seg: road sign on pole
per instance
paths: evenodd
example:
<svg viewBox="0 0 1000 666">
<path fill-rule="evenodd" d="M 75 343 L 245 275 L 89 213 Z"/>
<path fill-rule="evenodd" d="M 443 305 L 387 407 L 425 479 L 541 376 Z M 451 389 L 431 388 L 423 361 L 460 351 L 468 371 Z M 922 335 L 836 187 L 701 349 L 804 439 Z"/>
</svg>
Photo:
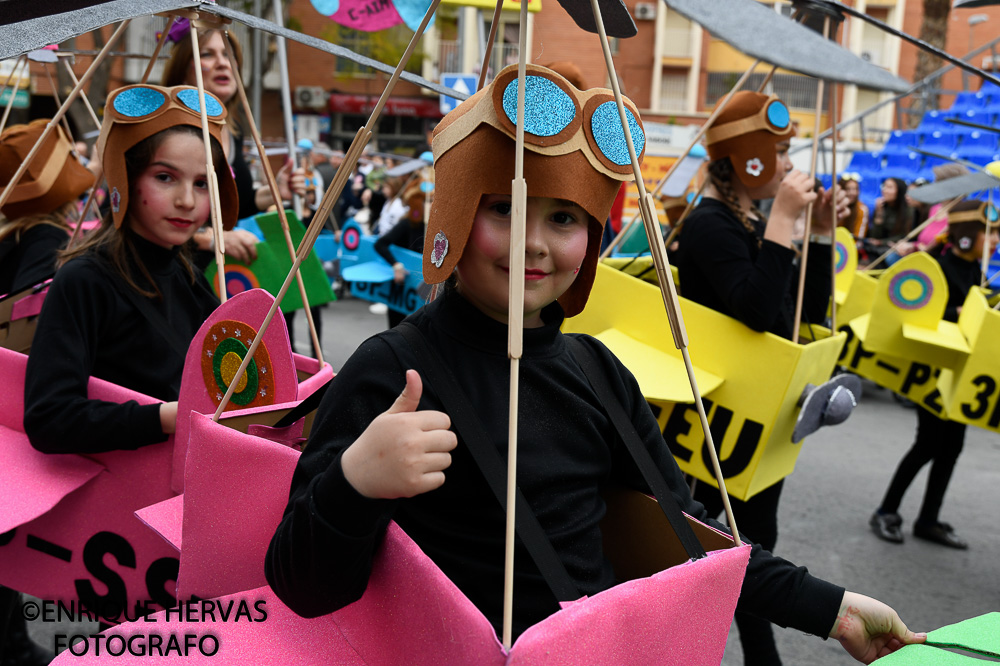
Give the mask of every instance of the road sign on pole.
<svg viewBox="0 0 1000 666">
<path fill-rule="evenodd" d="M 476 91 L 477 83 L 477 75 L 457 73 L 445 73 L 441 75 L 441 84 L 464 94 L 471 95 Z M 442 114 L 446 114 L 455 108 L 461 101 L 449 96 L 441 95 L 440 100 L 440 109 Z"/>
</svg>

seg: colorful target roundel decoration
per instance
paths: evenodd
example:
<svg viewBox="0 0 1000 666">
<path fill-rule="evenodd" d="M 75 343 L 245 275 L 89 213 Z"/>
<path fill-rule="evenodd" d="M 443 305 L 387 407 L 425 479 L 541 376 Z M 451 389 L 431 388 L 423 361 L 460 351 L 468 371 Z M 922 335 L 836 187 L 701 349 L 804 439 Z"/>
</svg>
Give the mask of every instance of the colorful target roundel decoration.
<svg viewBox="0 0 1000 666">
<path fill-rule="evenodd" d="M 360 243 L 360 234 L 356 228 L 351 227 L 344 232 L 343 237 L 343 244 L 346 249 L 353 251 L 357 249 Z"/>
<path fill-rule="evenodd" d="M 838 241 L 835 248 L 836 254 L 835 272 L 840 273 L 844 268 L 847 262 L 848 256 L 848 251 L 844 244 Z"/>
<path fill-rule="evenodd" d="M 930 301 L 933 294 L 933 284 L 928 276 L 918 270 L 904 270 L 893 277 L 889 285 L 889 298 L 895 306 L 905 310 L 914 310 L 922 308 Z"/>
<path fill-rule="evenodd" d="M 225 269 L 225 282 L 227 294 L 227 298 L 231 298 L 237 294 L 255 288 L 260 288 L 260 284 L 252 269 L 243 265 L 235 264 L 226 264 Z M 213 287 L 218 293 L 218 285 L 216 280 L 212 280 Z"/>
<path fill-rule="evenodd" d="M 257 333 L 255 329 L 245 323 L 231 320 L 222 320 L 212 325 L 203 340 L 201 362 L 202 372 L 207 392 L 216 406 L 220 404 L 230 384 L 236 380 L 236 388 L 225 411 L 269 405 L 274 404 L 274 383 L 273 370 L 267 349 L 263 343 L 257 348 L 251 361 L 241 377 L 236 378 L 236 373 Z"/>
</svg>

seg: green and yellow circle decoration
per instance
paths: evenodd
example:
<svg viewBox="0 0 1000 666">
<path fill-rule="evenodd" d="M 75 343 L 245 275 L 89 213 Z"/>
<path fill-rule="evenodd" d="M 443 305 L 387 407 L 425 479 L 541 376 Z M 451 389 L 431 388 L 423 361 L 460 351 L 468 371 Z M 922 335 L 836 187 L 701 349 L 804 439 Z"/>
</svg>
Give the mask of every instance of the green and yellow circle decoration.
<svg viewBox="0 0 1000 666">
<path fill-rule="evenodd" d="M 220 404 L 229 386 L 235 381 L 236 387 L 226 411 L 274 404 L 274 379 L 268 351 L 263 343 L 256 349 L 254 355 L 242 376 L 237 378 L 236 374 L 258 332 L 254 328 L 244 323 L 231 320 L 223 320 L 215 323 L 209 330 L 204 338 L 201 364 L 206 390 L 216 406 Z"/>
</svg>

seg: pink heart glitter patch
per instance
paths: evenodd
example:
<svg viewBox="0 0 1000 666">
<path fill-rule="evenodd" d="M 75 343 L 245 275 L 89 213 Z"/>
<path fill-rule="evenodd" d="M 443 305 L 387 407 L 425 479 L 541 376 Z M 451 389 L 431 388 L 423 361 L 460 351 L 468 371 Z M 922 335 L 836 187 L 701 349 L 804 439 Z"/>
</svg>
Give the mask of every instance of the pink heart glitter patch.
<svg viewBox="0 0 1000 666">
<path fill-rule="evenodd" d="M 442 231 L 438 231 L 434 238 L 432 251 L 431 254 L 431 261 L 435 267 L 440 268 L 449 249 L 449 243 L 447 238 Z"/>
</svg>

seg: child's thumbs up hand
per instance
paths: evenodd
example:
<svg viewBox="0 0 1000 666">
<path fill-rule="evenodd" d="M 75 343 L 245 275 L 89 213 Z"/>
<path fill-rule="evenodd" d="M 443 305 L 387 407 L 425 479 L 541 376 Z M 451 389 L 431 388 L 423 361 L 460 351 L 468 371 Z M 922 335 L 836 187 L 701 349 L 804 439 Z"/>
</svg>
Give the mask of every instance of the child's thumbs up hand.
<svg viewBox="0 0 1000 666">
<path fill-rule="evenodd" d="M 430 410 L 416 411 L 422 392 L 422 381 L 416 370 L 406 371 L 406 386 L 388 410 L 376 417 L 357 440 L 344 452 L 341 461 L 345 479 L 361 494 L 367 497 L 389 499 L 412 496 L 433 490 L 442 485 L 445 479 L 443 470 L 451 464 L 450 452 L 457 444 L 457 436 L 450 429 L 450 417 L 443 412 Z"/>
</svg>

